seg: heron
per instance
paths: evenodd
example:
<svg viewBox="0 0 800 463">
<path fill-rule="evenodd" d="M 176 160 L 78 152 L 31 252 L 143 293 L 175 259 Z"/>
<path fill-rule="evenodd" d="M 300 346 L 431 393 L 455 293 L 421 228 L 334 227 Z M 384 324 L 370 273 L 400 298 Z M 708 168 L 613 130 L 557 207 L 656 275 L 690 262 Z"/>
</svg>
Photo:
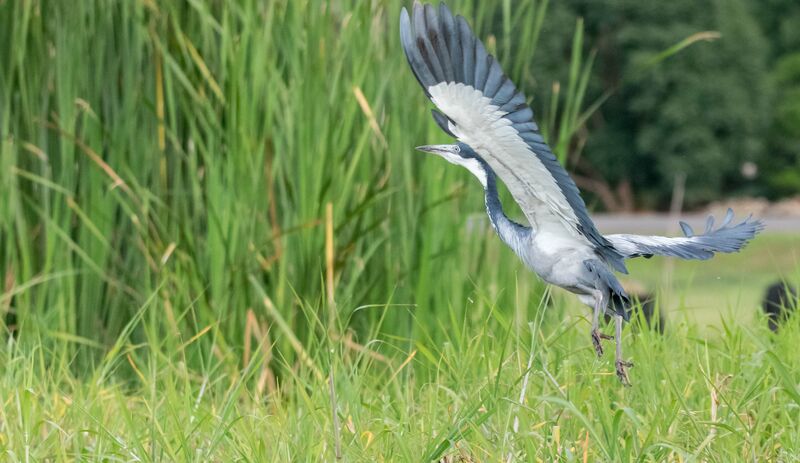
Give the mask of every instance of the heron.
<svg viewBox="0 0 800 463">
<path fill-rule="evenodd" d="M 629 234 L 602 235 L 591 220 L 578 188 L 545 141 L 524 95 L 504 73 L 498 61 L 489 53 L 462 16 L 454 16 L 443 2 L 438 7 L 414 1 L 412 14 L 404 7 L 399 18 L 401 43 L 412 72 L 435 107 L 432 111 L 434 122 L 457 143 L 419 146 L 417 150 L 440 156 L 451 163 L 465 168 L 475 176 L 484 188 L 486 212 L 497 235 L 525 264 L 545 282 L 574 293 L 581 302 L 593 309 L 590 335 L 597 357 L 604 355 L 602 340 L 615 340 L 615 372 L 623 385 L 630 386 L 627 369 L 633 365 L 622 357 L 622 329 L 629 316 L 624 308 L 629 298 L 614 272 L 628 274 L 624 261 L 637 257 L 668 256 L 686 259 L 709 259 L 716 253 L 737 252 L 763 228 L 762 222 L 749 216 L 740 223 L 733 224 L 733 212 L 729 209 L 720 226 L 714 229 L 714 217 L 709 215 L 704 233 L 696 235 L 688 224 L 681 222 L 683 237 L 644 236 Z M 527 224 L 517 223 L 505 214 L 497 190 L 498 180 L 503 182 L 523 214 Z M 600 331 L 599 319 L 607 310 L 615 318 L 615 334 L 611 336 Z"/>
</svg>

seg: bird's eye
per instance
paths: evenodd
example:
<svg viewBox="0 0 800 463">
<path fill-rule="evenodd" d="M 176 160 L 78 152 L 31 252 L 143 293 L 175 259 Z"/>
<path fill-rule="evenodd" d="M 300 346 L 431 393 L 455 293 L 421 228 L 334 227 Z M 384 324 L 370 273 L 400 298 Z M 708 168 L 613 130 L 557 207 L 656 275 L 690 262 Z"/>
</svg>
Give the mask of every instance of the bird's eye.
<svg viewBox="0 0 800 463">
<path fill-rule="evenodd" d="M 460 146 L 456 145 L 455 146 L 455 152 L 457 152 L 457 153 L 461 151 Z"/>
</svg>

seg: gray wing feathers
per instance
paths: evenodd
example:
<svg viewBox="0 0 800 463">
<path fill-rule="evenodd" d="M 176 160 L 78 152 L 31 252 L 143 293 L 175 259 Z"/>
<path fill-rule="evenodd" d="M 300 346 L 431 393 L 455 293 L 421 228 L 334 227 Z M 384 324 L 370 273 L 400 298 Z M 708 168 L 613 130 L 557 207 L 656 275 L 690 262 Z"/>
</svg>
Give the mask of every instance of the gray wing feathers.
<svg viewBox="0 0 800 463">
<path fill-rule="evenodd" d="M 444 4 L 440 4 L 438 11 L 430 5 L 422 6 L 416 1 L 413 8 L 413 31 L 408 11 L 404 7 L 401 12 L 400 25 L 401 41 L 408 61 L 414 74 L 429 97 L 428 88 L 442 82 L 456 82 L 471 86 L 491 99 L 491 103 L 507 113 L 504 117 L 529 146 L 534 155 L 538 157 L 553 177 L 578 219 L 578 229 L 592 244 L 599 256 L 618 271 L 626 273 L 622 255 L 597 231 L 586 210 L 585 204 L 576 185 L 558 161 L 544 140 L 535 121 L 533 112 L 526 102 L 525 96 L 503 72 L 499 64 L 486 50 L 483 44 L 473 33 L 465 19 L 460 16 L 454 17 Z M 444 128 L 442 117 L 434 116 L 440 127 Z"/>
<path fill-rule="evenodd" d="M 440 25 L 449 55 L 451 65 L 453 69 L 454 79 L 459 81 L 464 79 L 464 68 L 459 33 L 454 17 L 447 8 L 445 4 L 441 2 L 439 18 L 440 20 Z"/>
<path fill-rule="evenodd" d="M 717 252 L 728 253 L 737 252 L 747 244 L 764 226 L 760 220 L 753 220 L 749 217 L 740 223 L 732 225 L 733 211 L 729 209 L 721 225 L 715 229 L 713 216 L 709 216 L 706 223 L 706 228 L 703 234 L 695 235 L 693 229 L 684 222 L 679 223 L 686 236 L 673 238 L 658 236 L 646 236 L 622 234 L 605 236 L 614 246 L 628 258 L 657 255 L 676 257 L 684 259 L 694 259 L 703 260 L 711 258 Z"/>
<path fill-rule="evenodd" d="M 436 56 L 440 64 L 444 78 L 448 81 L 452 81 L 456 80 L 454 67 L 451 58 L 445 36 L 442 33 L 439 20 L 433 7 L 426 4 L 424 8 L 425 14 L 425 19 L 428 31 L 428 36 Z"/>
<path fill-rule="evenodd" d="M 432 108 L 431 112 L 434 119 L 437 124 L 442 130 L 453 138 L 457 138 L 451 131 L 448 124 L 452 122 L 442 113 Z"/>
<path fill-rule="evenodd" d="M 425 92 L 429 96 L 427 88 L 436 82 L 427 64 L 422 58 L 418 50 L 414 45 L 415 40 L 412 34 L 410 23 L 410 19 L 407 11 L 403 9 L 400 20 L 400 25 L 401 41 L 406 52 L 406 56 L 410 66 L 415 76 Z"/>
<path fill-rule="evenodd" d="M 458 16 L 456 20 L 458 27 L 459 42 L 458 45 L 462 48 L 461 52 L 462 56 L 462 67 L 463 84 L 473 86 L 474 82 L 475 56 L 476 41 L 464 17 Z"/>
</svg>

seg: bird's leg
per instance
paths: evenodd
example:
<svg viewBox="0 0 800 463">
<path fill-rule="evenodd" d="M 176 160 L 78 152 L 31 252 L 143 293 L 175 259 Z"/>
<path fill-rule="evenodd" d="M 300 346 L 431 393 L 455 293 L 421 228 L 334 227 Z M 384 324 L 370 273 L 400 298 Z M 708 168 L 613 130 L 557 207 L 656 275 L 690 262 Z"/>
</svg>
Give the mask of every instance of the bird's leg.
<svg viewBox="0 0 800 463">
<path fill-rule="evenodd" d="M 603 348 L 601 344 L 601 339 L 612 339 L 612 337 L 599 331 L 599 319 L 600 315 L 605 309 L 605 298 L 601 295 L 595 298 L 595 303 L 592 322 L 592 327 L 591 334 L 592 340 L 597 356 L 600 357 L 603 355 Z"/>
<path fill-rule="evenodd" d="M 631 386 L 625 368 L 633 367 L 633 362 L 624 361 L 622 357 L 622 328 L 623 320 L 622 316 L 618 315 L 615 318 L 616 325 L 615 330 L 616 346 L 615 359 L 616 373 L 619 379 L 624 386 Z"/>
</svg>

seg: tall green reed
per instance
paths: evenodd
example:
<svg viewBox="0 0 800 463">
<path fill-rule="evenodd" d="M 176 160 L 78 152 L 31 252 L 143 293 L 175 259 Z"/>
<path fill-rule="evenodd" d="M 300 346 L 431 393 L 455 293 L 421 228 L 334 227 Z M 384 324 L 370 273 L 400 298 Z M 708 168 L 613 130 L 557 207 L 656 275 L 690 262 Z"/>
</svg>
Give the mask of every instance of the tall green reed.
<svg viewBox="0 0 800 463">
<path fill-rule="evenodd" d="M 292 365 L 301 354 L 292 337 L 308 348 L 320 344 L 329 309 L 325 292 L 324 209 L 331 202 L 334 211 L 336 331 L 404 340 L 436 340 L 464 320 L 484 320 L 493 304 L 514 308 L 517 322 L 531 318 L 543 289 L 491 235 L 482 214 L 482 191 L 468 174 L 413 152 L 413 146 L 444 139 L 427 116 L 425 98 L 408 70 L 398 42 L 398 2 L 301 0 L 270 2 L 3 2 L 0 12 L 6 27 L 0 53 L 9 65 L 0 72 L 2 146 L 0 267 L 10 285 L 3 299 L 17 314 L 23 343 L 28 333 L 54 342 L 63 364 L 96 362 L 98 352 L 85 346 L 110 346 L 148 300 L 147 329 L 163 338 L 165 352 L 174 352 L 197 332 L 207 333 L 197 342 L 224 357 L 238 358 L 245 336 L 248 309 L 269 326 L 281 359 Z M 449 6 L 469 18 L 489 48 L 502 58 L 512 78 L 528 83 L 548 1 L 514 3 L 463 2 Z M 584 59 L 581 22 L 576 23 L 569 79 L 538 117 L 562 160 L 579 123 L 591 59 Z M 552 86 L 525 87 L 538 110 Z M 513 295 L 506 288 L 515 279 L 519 288 Z M 131 332 L 132 342 L 142 337 L 141 329 Z M 190 361 L 204 361 L 196 352 Z"/>
</svg>

